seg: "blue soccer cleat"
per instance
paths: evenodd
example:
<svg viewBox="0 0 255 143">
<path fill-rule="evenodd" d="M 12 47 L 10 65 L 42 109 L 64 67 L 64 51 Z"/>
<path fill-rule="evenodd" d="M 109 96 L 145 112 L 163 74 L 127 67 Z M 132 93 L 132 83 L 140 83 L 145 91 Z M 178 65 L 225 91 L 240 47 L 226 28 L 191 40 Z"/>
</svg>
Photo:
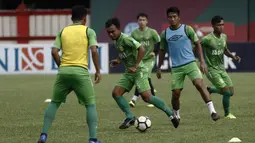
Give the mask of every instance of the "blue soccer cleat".
<svg viewBox="0 0 255 143">
<path fill-rule="evenodd" d="M 40 138 L 37 143 L 46 143 L 47 138 L 47 134 L 46 133 L 42 133 L 40 136 Z"/>
<path fill-rule="evenodd" d="M 89 143 L 103 143 L 100 141 L 89 141 Z"/>
</svg>

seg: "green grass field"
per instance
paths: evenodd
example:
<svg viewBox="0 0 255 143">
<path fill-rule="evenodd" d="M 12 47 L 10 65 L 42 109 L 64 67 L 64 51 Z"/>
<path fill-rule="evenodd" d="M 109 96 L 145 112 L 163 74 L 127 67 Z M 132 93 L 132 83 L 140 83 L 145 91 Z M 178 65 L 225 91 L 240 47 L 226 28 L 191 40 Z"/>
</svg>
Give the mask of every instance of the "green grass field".
<svg viewBox="0 0 255 143">
<path fill-rule="evenodd" d="M 230 120 L 222 119 L 216 122 L 211 120 L 206 104 L 202 100 L 202 99 L 189 80 L 186 77 L 185 87 L 181 99 L 181 123 L 178 129 L 174 129 L 171 123 L 167 118 L 165 114 L 154 108 L 148 108 L 140 99 L 136 108 L 132 109 L 136 116 L 143 115 L 149 116 L 152 121 L 152 127 L 147 133 L 140 133 L 133 127 L 126 130 L 119 130 L 118 127 L 124 119 L 124 115 L 117 106 L 111 95 L 111 91 L 115 83 L 121 75 L 103 75 L 102 81 L 99 85 L 95 85 L 97 100 L 97 107 L 99 115 L 99 139 L 106 143 L 200 143 L 226 143 L 233 137 L 238 137 L 245 143 L 255 143 L 255 102 L 254 89 L 255 73 L 238 73 L 230 74 L 235 85 L 235 95 L 231 98 L 232 112 L 238 118 L 235 120 Z M 44 111 L 47 106 L 44 100 L 51 97 L 52 86 L 54 82 L 55 76 L 41 75 L 13 75 L 7 76 L 1 75 L 0 82 L 0 143 L 35 143 L 40 135 Z M 56 119 L 49 133 L 48 143 L 86 143 L 88 139 L 87 127 L 85 119 L 85 108 L 77 104 L 77 100 L 73 93 L 68 96 L 67 103 L 62 105 L 57 114 Z M 170 97 L 171 93 L 169 89 L 170 81 L 170 77 L 165 73 L 162 80 L 158 80 L 153 74 L 153 79 L 154 85 L 157 90 L 157 95 L 164 99 L 170 105 Z M 216 110 L 223 116 L 223 111 L 221 101 L 221 96 L 213 93 L 212 97 Z M 133 92 L 125 95 L 129 101 Z"/>
</svg>

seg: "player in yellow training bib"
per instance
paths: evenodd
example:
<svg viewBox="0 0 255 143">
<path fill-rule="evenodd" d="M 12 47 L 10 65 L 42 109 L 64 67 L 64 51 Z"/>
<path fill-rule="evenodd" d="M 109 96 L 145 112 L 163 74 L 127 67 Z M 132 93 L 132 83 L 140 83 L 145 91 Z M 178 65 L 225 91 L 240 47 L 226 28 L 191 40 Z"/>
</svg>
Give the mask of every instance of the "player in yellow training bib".
<svg viewBox="0 0 255 143">
<path fill-rule="evenodd" d="M 201 44 L 203 48 L 205 56 L 205 60 L 208 67 L 208 72 L 207 77 L 215 87 L 207 87 L 208 91 L 211 93 L 217 93 L 223 95 L 222 102 L 225 114 L 225 117 L 231 119 L 235 119 L 236 117 L 230 113 L 229 107 L 230 103 L 230 98 L 234 93 L 233 84 L 224 67 L 224 54 L 229 57 L 236 61 L 240 61 L 240 57 L 232 55 L 232 53 L 228 50 L 226 42 L 227 42 L 227 37 L 223 32 L 224 26 L 224 22 L 223 17 L 219 16 L 214 16 L 211 21 L 214 31 L 203 38 L 202 39 Z"/>
<path fill-rule="evenodd" d="M 95 96 L 93 87 L 89 72 L 88 71 L 88 65 L 89 49 L 91 50 L 93 61 L 96 69 L 95 80 L 96 84 L 100 82 L 101 76 L 100 74 L 99 59 L 97 48 L 97 43 L 95 31 L 85 26 L 86 21 L 87 9 L 83 6 L 76 6 L 72 8 L 72 18 L 73 24 L 62 29 L 62 31 L 57 34 L 52 51 L 52 55 L 55 61 L 59 68 L 55 83 L 53 88 L 52 101 L 48 106 L 45 112 L 43 125 L 43 129 L 38 143 L 45 143 L 47 139 L 47 134 L 50 127 L 54 120 L 56 113 L 62 102 L 65 102 L 67 95 L 72 91 L 74 91 L 77 97 L 80 104 L 86 108 L 86 117 L 89 130 L 89 143 L 102 143 L 97 140 L 97 120 L 98 120 L 96 108 Z M 62 59 L 61 61 L 58 53 L 62 49 Z"/>
</svg>

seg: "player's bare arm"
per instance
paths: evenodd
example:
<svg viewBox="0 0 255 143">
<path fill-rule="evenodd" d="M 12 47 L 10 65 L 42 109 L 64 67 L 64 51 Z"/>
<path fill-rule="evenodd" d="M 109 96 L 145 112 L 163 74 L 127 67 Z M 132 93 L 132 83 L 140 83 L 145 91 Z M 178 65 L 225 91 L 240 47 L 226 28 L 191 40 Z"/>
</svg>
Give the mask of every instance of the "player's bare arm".
<svg viewBox="0 0 255 143">
<path fill-rule="evenodd" d="M 226 47 L 224 51 L 224 53 L 226 56 L 231 58 L 238 62 L 242 61 L 240 60 L 242 59 L 238 56 L 234 56 L 227 47 Z"/>
<path fill-rule="evenodd" d="M 141 45 L 138 49 L 138 54 L 136 62 L 136 64 L 128 70 L 130 70 L 130 73 L 136 73 L 136 69 L 139 65 L 139 64 L 142 60 L 144 56 L 145 52 L 145 48 Z"/>
<path fill-rule="evenodd" d="M 207 74 L 208 72 L 207 66 L 206 66 L 204 58 L 203 53 L 202 47 L 199 41 L 199 40 L 195 42 L 194 42 L 196 49 L 196 50 L 198 53 L 200 64 L 200 69 L 203 73 Z"/>
<path fill-rule="evenodd" d="M 95 82 L 96 84 L 100 82 L 101 78 L 100 70 L 99 61 L 99 55 L 97 50 L 97 46 L 95 45 L 94 45 L 90 47 L 92 55 L 92 59 L 96 70 L 95 77 Z"/>
<path fill-rule="evenodd" d="M 159 58 L 157 72 L 157 78 L 160 79 L 161 79 L 161 67 L 163 63 L 165 55 L 165 53 L 164 49 L 160 49 L 159 52 Z"/>
<path fill-rule="evenodd" d="M 115 67 L 120 64 L 120 60 L 121 59 L 117 58 L 110 61 L 110 66 L 111 68 Z"/>
<path fill-rule="evenodd" d="M 60 62 L 61 62 L 59 54 L 60 49 L 58 48 L 53 47 L 51 53 L 54 60 L 58 67 L 60 66 Z"/>
</svg>

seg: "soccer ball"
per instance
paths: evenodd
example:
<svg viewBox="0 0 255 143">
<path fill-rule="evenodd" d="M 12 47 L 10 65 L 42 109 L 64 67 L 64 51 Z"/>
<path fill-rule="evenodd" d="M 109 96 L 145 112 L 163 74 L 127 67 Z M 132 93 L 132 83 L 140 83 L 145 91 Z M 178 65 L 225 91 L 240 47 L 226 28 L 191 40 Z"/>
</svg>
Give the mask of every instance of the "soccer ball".
<svg viewBox="0 0 255 143">
<path fill-rule="evenodd" d="M 137 118 L 135 122 L 135 125 L 136 129 L 140 131 L 140 132 L 144 132 L 148 130 L 151 126 L 151 119 L 150 121 L 149 117 L 145 116 L 141 116 Z"/>
</svg>

